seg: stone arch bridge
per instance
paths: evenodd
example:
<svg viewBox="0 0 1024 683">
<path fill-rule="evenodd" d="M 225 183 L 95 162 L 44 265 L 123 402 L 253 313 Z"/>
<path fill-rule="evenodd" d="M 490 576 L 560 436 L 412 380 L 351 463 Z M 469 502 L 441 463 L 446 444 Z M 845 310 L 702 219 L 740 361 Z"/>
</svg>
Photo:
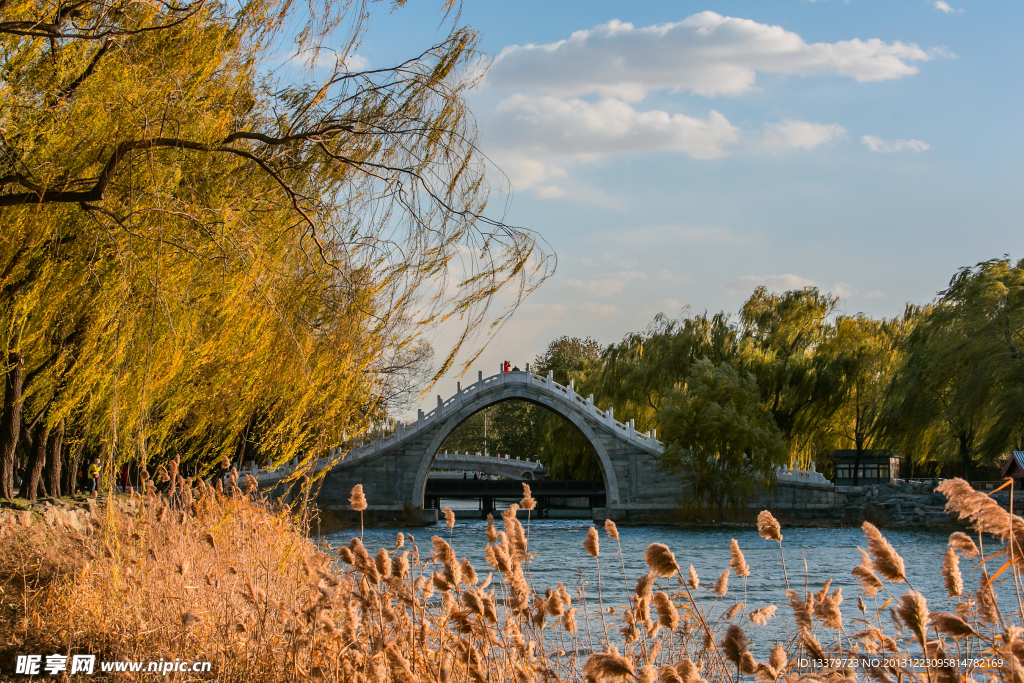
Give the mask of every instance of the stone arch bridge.
<svg viewBox="0 0 1024 683">
<path fill-rule="evenodd" d="M 362 484 L 367 498 L 369 519 L 378 521 L 401 520 L 411 524 L 436 520 L 436 511 L 424 509 L 424 492 L 429 472 L 434 462 L 445 439 L 467 418 L 486 407 L 511 399 L 525 400 L 547 408 L 575 426 L 594 448 L 605 486 L 607 509 L 594 511 L 595 516 L 627 521 L 654 521 L 664 518 L 677 506 L 680 486 L 660 470 L 663 447 L 654 434 L 636 432 L 633 421 L 617 422 L 610 407 L 606 412 L 594 405 L 592 396 L 584 397 L 576 393 L 572 381 L 566 387 L 554 381 L 550 373 L 546 378 L 532 373 L 528 370 L 505 372 L 485 378 L 479 372 L 478 381 L 463 388 L 460 382 L 454 396 L 444 401 L 439 395 L 437 407 L 426 414 L 420 409 L 416 422 L 398 425 L 397 432 L 351 451 L 344 459 L 325 458 L 317 462 L 317 469 L 330 468 L 323 480 L 316 502 L 321 509 L 336 511 L 352 510 L 347 499 L 354 484 Z M 275 489 L 291 472 L 287 467 L 273 472 L 259 472 L 260 488 Z"/>
</svg>

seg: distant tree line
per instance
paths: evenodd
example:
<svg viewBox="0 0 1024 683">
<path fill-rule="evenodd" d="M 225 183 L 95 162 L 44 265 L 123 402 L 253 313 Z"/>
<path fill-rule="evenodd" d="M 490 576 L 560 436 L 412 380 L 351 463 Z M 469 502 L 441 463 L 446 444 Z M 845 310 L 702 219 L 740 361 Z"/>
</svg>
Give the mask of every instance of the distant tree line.
<svg viewBox="0 0 1024 683">
<path fill-rule="evenodd" d="M 859 459 L 867 449 L 892 449 L 903 455 L 903 474 L 975 477 L 979 468 L 987 478 L 1010 449 L 1024 449 L 1024 264 L 1003 257 L 961 269 L 931 304 L 907 306 L 901 316 L 886 320 L 841 313 L 839 298 L 812 287 L 777 294 L 758 287 L 734 317 L 726 313 L 694 315 L 675 320 L 659 314 L 648 328 L 602 350 L 594 340 L 562 337 L 533 365 L 540 374 L 553 369 L 557 382 L 575 381 L 579 394 L 593 393 L 598 404 L 635 420 L 638 431 L 655 429 L 666 444 L 666 467 L 719 509 L 742 499 L 758 486 L 773 484 L 775 467 L 786 464 L 833 473 L 829 456 L 835 449 L 852 449 Z M 511 404 L 492 407 L 491 440 L 512 452 L 536 453 L 555 476 L 596 476 L 598 464 L 576 429 L 539 407 Z M 502 442 L 504 430 L 523 436 Z"/>
</svg>

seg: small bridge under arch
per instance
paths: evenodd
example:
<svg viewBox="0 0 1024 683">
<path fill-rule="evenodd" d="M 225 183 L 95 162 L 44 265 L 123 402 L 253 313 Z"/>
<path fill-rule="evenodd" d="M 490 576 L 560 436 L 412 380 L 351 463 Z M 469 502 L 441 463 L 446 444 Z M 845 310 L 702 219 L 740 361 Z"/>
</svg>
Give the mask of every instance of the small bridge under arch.
<svg viewBox="0 0 1024 683">
<path fill-rule="evenodd" d="M 489 406 L 511 399 L 527 400 L 551 410 L 575 426 L 594 448 L 605 485 L 606 508 L 594 510 L 595 517 L 624 521 L 657 521 L 666 518 L 677 504 L 681 486 L 661 471 L 662 444 L 650 433 L 637 433 L 632 422 L 617 422 L 611 409 L 604 411 L 594 405 L 593 398 L 577 394 L 571 381 L 567 387 L 555 382 L 550 373 L 546 378 L 527 371 L 504 372 L 485 378 L 479 373 L 478 381 L 463 388 L 460 382 L 454 396 L 444 401 L 439 395 L 437 407 L 426 414 L 421 410 L 415 423 L 399 424 L 396 433 L 353 450 L 343 459 L 326 458 L 317 462 L 317 469 L 330 468 L 324 479 L 316 502 L 321 509 L 337 511 L 352 510 L 347 500 L 352 486 L 362 483 L 368 504 L 367 521 L 403 521 L 407 523 L 431 523 L 436 520 L 436 511 L 425 508 L 424 492 L 429 472 L 446 437 L 471 415 Z M 273 472 L 259 473 L 260 488 L 275 489 L 291 472 L 287 467 Z"/>
<path fill-rule="evenodd" d="M 469 472 L 476 472 L 524 481 L 531 481 L 543 478 L 545 474 L 543 466 L 539 461 L 525 460 L 515 457 L 495 455 L 496 456 L 464 453 L 449 453 L 445 452 L 436 456 L 431 467 L 432 476 L 439 476 L 437 470 L 451 470 Z"/>
</svg>

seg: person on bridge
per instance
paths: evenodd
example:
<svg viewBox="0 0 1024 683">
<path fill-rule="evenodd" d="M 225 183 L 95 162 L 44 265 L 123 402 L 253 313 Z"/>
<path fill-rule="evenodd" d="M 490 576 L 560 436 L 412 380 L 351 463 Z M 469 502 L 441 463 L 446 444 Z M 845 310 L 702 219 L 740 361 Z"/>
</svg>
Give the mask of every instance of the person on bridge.
<svg viewBox="0 0 1024 683">
<path fill-rule="evenodd" d="M 510 362 L 506 360 L 503 365 L 503 372 L 510 372 L 511 370 L 511 366 Z"/>
</svg>

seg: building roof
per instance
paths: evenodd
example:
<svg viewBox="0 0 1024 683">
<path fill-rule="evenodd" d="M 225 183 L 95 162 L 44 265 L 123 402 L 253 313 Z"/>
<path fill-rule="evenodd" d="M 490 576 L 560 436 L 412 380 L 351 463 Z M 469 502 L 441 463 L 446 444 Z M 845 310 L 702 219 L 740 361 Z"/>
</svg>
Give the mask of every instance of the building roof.
<svg viewBox="0 0 1024 683">
<path fill-rule="evenodd" d="M 1017 477 L 1024 477 L 1024 451 L 1013 451 L 1009 459 L 1003 469 L 1001 476 L 1004 477 L 1010 476 Z"/>
</svg>

